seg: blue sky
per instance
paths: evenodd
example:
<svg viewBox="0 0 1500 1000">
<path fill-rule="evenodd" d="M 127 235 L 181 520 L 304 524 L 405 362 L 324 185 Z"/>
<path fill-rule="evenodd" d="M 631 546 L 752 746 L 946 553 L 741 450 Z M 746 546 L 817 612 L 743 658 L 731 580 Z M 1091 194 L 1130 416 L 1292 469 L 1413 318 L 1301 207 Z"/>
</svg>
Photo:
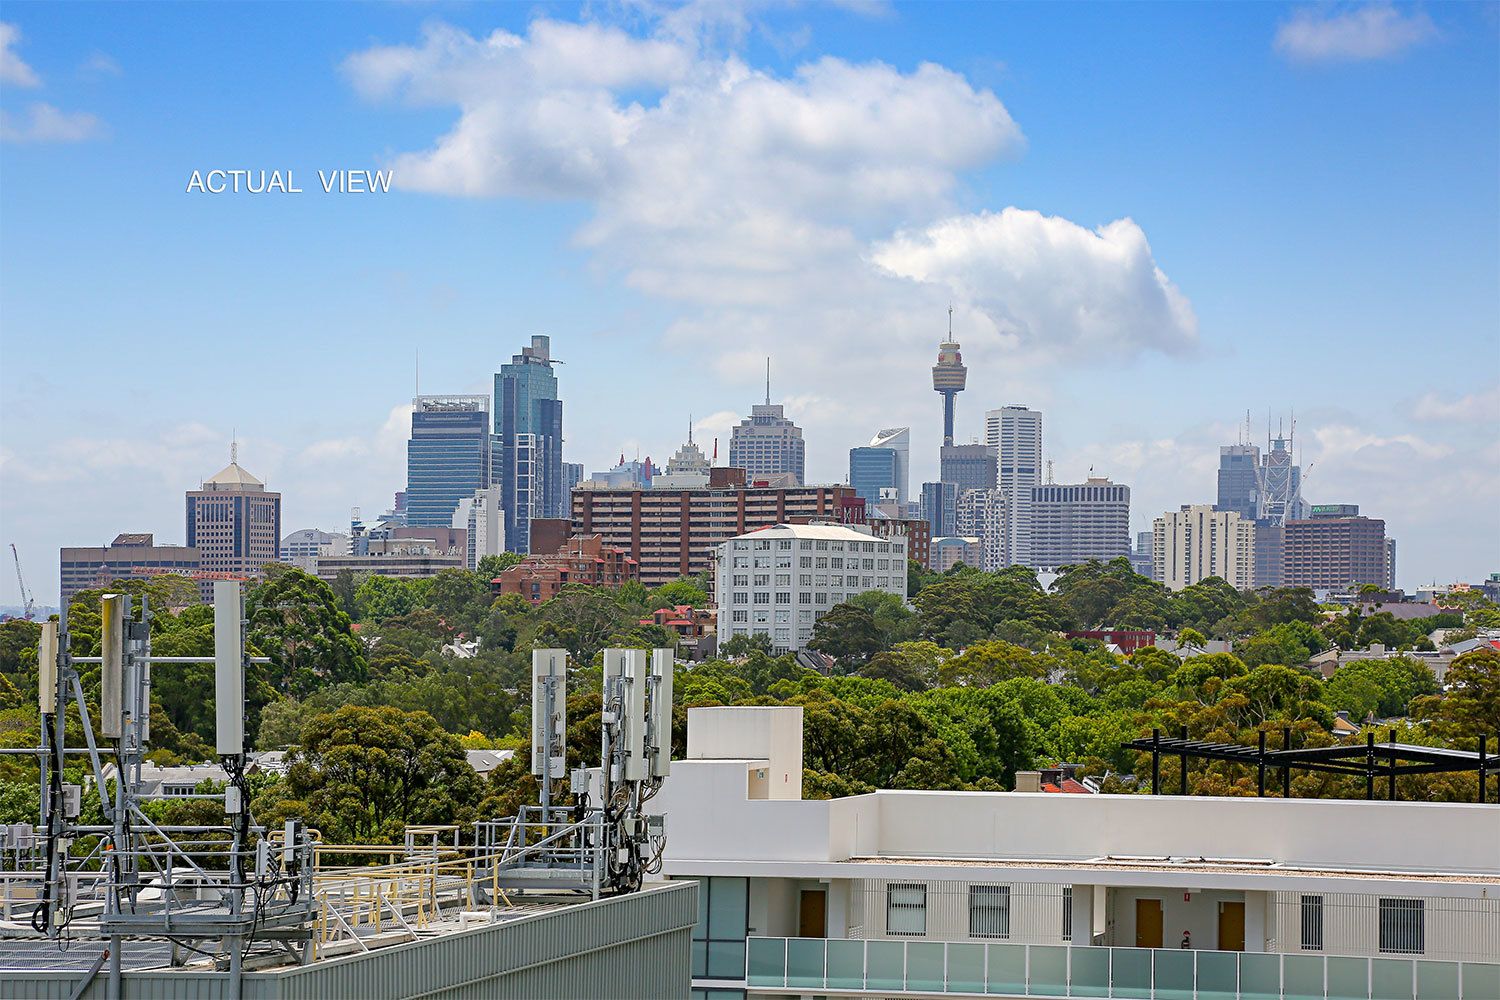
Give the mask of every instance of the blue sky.
<svg viewBox="0 0 1500 1000">
<path fill-rule="evenodd" d="M 848 451 L 881 426 L 913 426 L 913 483 L 935 476 L 941 407 L 927 376 L 951 301 L 971 380 L 958 405 L 961 435 L 982 434 L 983 410 L 1016 401 L 1042 408 L 1058 481 L 1078 481 L 1090 468 L 1133 486 L 1135 529 L 1176 504 L 1211 501 L 1218 446 L 1293 411 L 1313 502 L 1354 502 L 1389 523 L 1403 585 L 1486 576 L 1500 559 L 1500 28 L 1493 5 L 723 5 L 177 5 L 9 5 L 0 41 L 0 541 L 17 543 L 39 599 L 56 599 L 56 548 L 139 530 L 182 541 L 182 492 L 221 467 L 236 433 L 243 464 L 285 494 L 284 527 L 341 527 L 351 506 L 382 510 L 404 482 L 405 413 L 420 348 L 423 391 L 478 391 L 532 333 L 551 333 L 562 368 L 568 458 L 601 470 L 622 452 L 668 458 L 694 415 L 701 441 L 718 436 L 758 397 L 764 355 L 773 355 L 773 392 L 804 425 L 812 479 L 842 480 Z M 293 170 L 303 195 L 186 194 L 192 170 Z M 322 195 L 316 169 L 393 167 L 388 195 Z M 14 603 L 18 589 L 3 573 L 0 602 Z"/>
</svg>

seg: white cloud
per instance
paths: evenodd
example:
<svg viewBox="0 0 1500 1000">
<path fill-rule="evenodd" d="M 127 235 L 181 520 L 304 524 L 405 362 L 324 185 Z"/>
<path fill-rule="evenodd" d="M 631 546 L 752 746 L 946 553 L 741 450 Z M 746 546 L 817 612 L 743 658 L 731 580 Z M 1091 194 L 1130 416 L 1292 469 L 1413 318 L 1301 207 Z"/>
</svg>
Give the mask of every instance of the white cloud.
<svg viewBox="0 0 1500 1000">
<path fill-rule="evenodd" d="M 944 287 L 982 312 L 999 337 L 1026 350 L 1051 354 L 1132 354 L 1148 349 L 1170 354 L 1191 351 L 1197 344 L 1197 321 L 1189 302 L 1155 263 L 1145 234 L 1131 219 L 1121 219 L 1091 231 L 1064 219 L 1009 207 L 1001 212 L 948 218 L 917 232 L 903 233 L 876 246 L 873 261 L 892 274 Z"/>
<path fill-rule="evenodd" d="M 1413 414 L 1418 420 L 1433 421 L 1447 421 L 1469 423 L 1487 423 L 1493 428 L 1500 427 L 1500 382 L 1493 386 L 1460 396 L 1435 391 L 1424 394 L 1415 404 Z"/>
<path fill-rule="evenodd" d="M 100 51 L 94 51 L 81 65 L 79 71 L 82 76 L 89 79 L 97 79 L 105 77 L 119 77 L 123 72 L 118 62 L 110 56 Z"/>
<path fill-rule="evenodd" d="M 21 32 L 16 25 L 6 22 L 0 22 L 0 83 L 23 87 L 32 88 L 40 86 L 41 82 L 40 78 L 35 72 L 14 50 L 21 37 Z"/>
<path fill-rule="evenodd" d="M 0 111 L 0 140 L 16 143 L 69 143 L 86 141 L 103 135 L 103 125 L 95 115 L 85 112 L 65 112 L 46 102 L 37 102 L 30 105 L 24 116 L 12 116 L 9 112 Z"/>
<path fill-rule="evenodd" d="M 1372 3 L 1351 7 L 1324 5 L 1302 8 L 1278 27 L 1274 47 L 1286 57 L 1299 61 L 1312 62 L 1360 61 L 1392 57 L 1437 36 L 1437 29 L 1426 13 L 1418 10 L 1405 15 L 1390 3 Z"/>
</svg>

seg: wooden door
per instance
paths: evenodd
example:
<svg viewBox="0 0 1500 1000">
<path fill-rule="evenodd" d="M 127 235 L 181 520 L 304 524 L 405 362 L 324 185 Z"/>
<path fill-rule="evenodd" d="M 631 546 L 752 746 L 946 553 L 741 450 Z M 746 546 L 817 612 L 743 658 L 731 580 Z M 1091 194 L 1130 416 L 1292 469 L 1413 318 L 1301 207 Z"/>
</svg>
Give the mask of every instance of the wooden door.
<svg viewBox="0 0 1500 1000">
<path fill-rule="evenodd" d="M 1136 931 L 1135 946 L 1142 948 L 1163 948 L 1163 914 L 1162 901 L 1158 899 L 1146 899 L 1138 898 L 1135 902 L 1135 925 Z"/>
<path fill-rule="evenodd" d="M 1243 951 L 1245 946 L 1245 904 L 1241 901 L 1221 901 L 1218 905 L 1219 909 L 1218 932 L 1218 949 L 1222 951 Z"/>
<path fill-rule="evenodd" d="M 826 890 L 802 890 L 800 894 L 799 919 L 799 927 L 798 936 L 803 937 L 826 937 Z"/>
</svg>

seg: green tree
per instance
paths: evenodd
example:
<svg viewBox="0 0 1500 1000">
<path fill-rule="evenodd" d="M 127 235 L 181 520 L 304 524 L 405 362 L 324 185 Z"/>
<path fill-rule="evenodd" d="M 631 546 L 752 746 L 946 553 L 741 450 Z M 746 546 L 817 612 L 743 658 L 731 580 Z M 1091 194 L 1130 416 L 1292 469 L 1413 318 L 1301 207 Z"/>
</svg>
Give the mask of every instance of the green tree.
<svg viewBox="0 0 1500 1000">
<path fill-rule="evenodd" d="M 273 661 L 262 676 L 280 693 L 301 697 L 320 684 L 363 681 L 368 673 L 368 665 L 358 640 L 353 636 L 350 621 L 340 608 L 329 585 L 299 570 L 291 569 L 251 589 L 246 602 L 249 641 Z"/>
<path fill-rule="evenodd" d="M 954 653 L 928 641 L 899 642 L 889 649 L 878 653 L 859 669 L 860 676 L 888 681 L 899 688 L 912 691 L 925 690 L 936 686 L 942 666 Z"/>
<path fill-rule="evenodd" d="M 563 586 L 557 596 L 543 604 L 540 612 L 543 622 L 537 633 L 537 641 L 545 647 L 560 646 L 567 649 L 577 663 L 588 664 L 617 630 L 634 623 L 630 615 L 621 608 L 608 588 L 569 583 Z"/>
<path fill-rule="evenodd" d="M 844 671 L 851 672 L 881 649 L 881 637 L 871 612 L 851 603 L 841 603 L 833 607 L 816 621 L 807 647 L 834 657 Z"/>
<path fill-rule="evenodd" d="M 651 609 L 668 608 L 679 606 L 690 606 L 698 609 L 709 606 L 709 595 L 696 578 L 681 577 L 656 588 L 649 593 L 648 604 Z"/>
<path fill-rule="evenodd" d="M 1447 690 L 1442 696 L 1431 695 L 1419 697 L 1413 706 L 1413 715 L 1431 721 L 1434 732 L 1450 739 L 1471 739 L 1500 732 L 1500 649 L 1481 647 L 1456 657 L 1448 668 L 1444 680 Z"/>
<path fill-rule="evenodd" d="M 939 679 L 944 686 L 985 687 L 1016 677 L 1043 678 L 1048 674 L 1049 662 L 1026 649 L 1003 641 L 985 641 L 976 643 L 961 653 L 945 661 L 939 668 Z"/>
<path fill-rule="evenodd" d="M 405 579 L 374 575 L 370 575 L 361 581 L 355 593 L 355 602 L 360 611 L 361 620 L 379 623 L 388 618 L 406 615 L 424 604 L 426 581 L 415 579 Z"/>
<path fill-rule="evenodd" d="M 256 813 L 273 823 L 298 815 L 321 832 L 325 843 L 392 843 L 399 840 L 406 824 L 464 822 L 470 819 L 482 787 L 456 737 L 443 731 L 426 712 L 407 713 L 392 707 L 369 708 L 350 706 L 316 716 L 306 722 L 285 779 L 256 802 Z"/>
<path fill-rule="evenodd" d="M 479 558 L 476 571 L 480 577 L 487 582 L 492 580 L 508 569 L 520 563 L 523 558 L 519 553 L 507 551 L 499 554 L 483 556 Z"/>
</svg>

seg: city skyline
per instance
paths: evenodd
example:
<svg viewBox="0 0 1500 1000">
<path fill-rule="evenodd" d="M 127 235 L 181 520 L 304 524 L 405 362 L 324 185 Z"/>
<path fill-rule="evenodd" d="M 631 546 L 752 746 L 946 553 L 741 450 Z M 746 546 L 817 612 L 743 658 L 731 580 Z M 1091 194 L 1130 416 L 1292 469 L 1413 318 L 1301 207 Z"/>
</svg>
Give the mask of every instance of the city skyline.
<svg viewBox="0 0 1500 1000">
<path fill-rule="evenodd" d="M 308 11 L 300 23 L 268 24 L 231 9 L 207 25 L 188 9 L 99 8 L 86 20 L 38 6 L 5 12 L 0 287 L 7 313 L 0 341 L 0 540 L 17 543 L 40 602 L 54 601 L 56 551 L 138 531 L 181 544 L 181 494 L 218 468 L 236 427 L 247 466 L 284 498 L 284 529 L 343 527 L 352 505 L 378 511 L 404 486 L 413 346 L 422 349 L 422 392 L 485 393 L 503 361 L 532 335 L 551 335 L 564 369 L 567 461 L 607 469 L 617 453 L 672 454 L 689 410 L 703 450 L 751 411 L 768 353 L 776 359 L 778 399 L 805 433 L 808 483 L 843 482 L 849 451 L 881 427 L 911 427 L 911 483 L 935 480 L 942 428 L 929 373 L 950 300 L 968 374 L 954 441 L 983 440 L 982 413 L 1015 402 L 1043 411 L 1057 482 L 1082 482 L 1090 468 L 1132 488 L 1132 532 L 1182 504 L 1214 502 L 1220 446 L 1235 443 L 1245 413 L 1295 413 L 1310 503 L 1357 503 L 1401 542 L 1401 584 L 1483 578 L 1498 562 L 1500 277 L 1496 31 L 1476 7 L 1394 8 L 1396 21 L 1428 27 L 1394 50 L 1317 50 L 1304 40 L 1339 17 L 1281 5 L 1204 8 L 1073 8 L 1064 17 L 1027 7 L 739 12 L 740 20 L 535 9 Z M 483 46 L 494 32 L 549 68 L 548 88 L 593 99 L 565 157 L 522 128 L 486 132 L 487 98 L 463 89 L 477 79 L 519 107 L 535 107 L 537 88 Z M 684 149 L 672 126 L 714 120 L 742 127 L 750 100 L 837 121 L 842 94 L 857 94 L 874 115 L 817 156 L 779 116 L 757 146 Z M 192 169 L 293 168 L 308 195 L 187 195 Z M 454 138 L 541 155 L 547 176 L 466 174 Z M 319 194 L 316 168 L 395 168 L 392 192 L 364 197 Z M 720 228 L 663 228 L 664 182 L 689 210 L 712 203 Z M 622 160 L 594 159 L 600 122 L 632 125 Z M 644 161 L 697 164 L 692 188 L 641 173 Z M 1104 317 L 1095 327 L 1070 320 L 1060 286 Z M 880 195 L 857 183 L 864 163 L 887 169 L 893 188 Z M 242 56 L 250 39 L 281 52 L 275 68 Z M 1040 245 L 1056 253 L 1029 271 L 1006 265 Z M 929 110 L 934 132 L 899 117 L 907 101 Z M 714 107 L 706 81 L 729 82 L 737 101 Z M 754 169 L 806 167 L 808 187 Z M 3 575 L 0 604 L 19 604 L 14 575 Z M 787 235 L 801 213 L 813 238 Z"/>
</svg>

